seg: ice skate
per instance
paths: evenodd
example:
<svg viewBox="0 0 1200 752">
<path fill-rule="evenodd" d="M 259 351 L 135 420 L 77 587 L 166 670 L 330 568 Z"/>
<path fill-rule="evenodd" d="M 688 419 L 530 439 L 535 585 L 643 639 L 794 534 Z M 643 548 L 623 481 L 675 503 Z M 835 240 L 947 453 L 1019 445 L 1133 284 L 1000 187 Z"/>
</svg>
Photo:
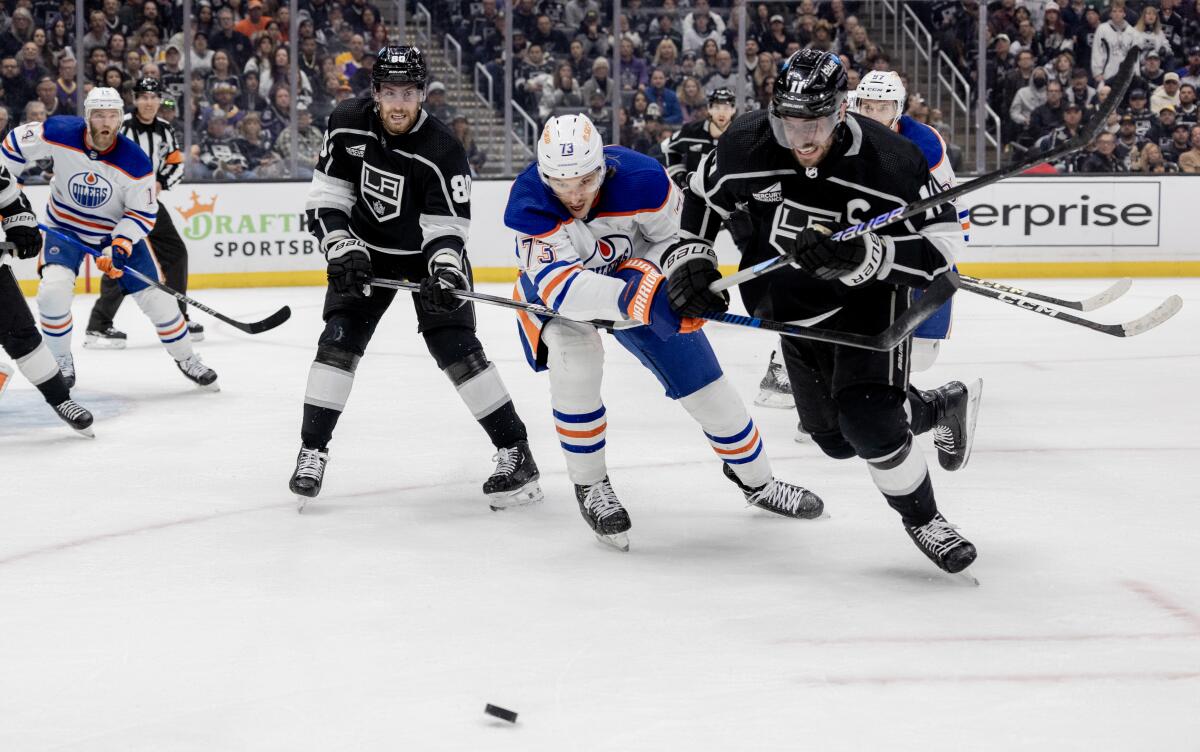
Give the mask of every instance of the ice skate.
<svg viewBox="0 0 1200 752">
<path fill-rule="evenodd" d="M 94 438 L 94 432 L 91 427 L 94 419 L 90 412 L 71 399 L 68 399 L 52 407 L 55 413 L 74 430 L 81 435 L 90 438 Z"/>
<path fill-rule="evenodd" d="M 528 441 L 519 441 L 514 446 L 499 449 L 492 459 L 497 462 L 496 469 L 483 485 L 483 491 L 489 498 L 489 506 L 494 511 L 538 502 L 545 498 L 538 482 L 539 471 L 530 452 Z"/>
<path fill-rule="evenodd" d="M 581 513 L 600 541 L 623 551 L 629 551 L 628 531 L 631 527 L 630 518 L 616 496 L 607 476 L 598 483 L 587 485 L 575 484 L 575 490 Z"/>
<path fill-rule="evenodd" d="M 298 504 L 298 512 L 303 512 L 305 506 L 309 500 L 318 496 L 321 490 L 324 472 L 328 462 L 329 454 L 328 450 L 311 449 L 302 447 L 298 454 L 296 462 L 296 468 L 289 482 L 289 489 L 297 496 Z"/>
<path fill-rule="evenodd" d="M 194 321 L 188 320 L 187 325 L 190 337 L 193 342 L 200 342 L 204 341 L 205 335 L 205 330 L 202 324 Z"/>
<path fill-rule="evenodd" d="M 127 342 L 127 334 L 110 326 L 104 329 L 87 329 L 84 343 L 84 347 L 91 349 L 125 349 Z"/>
<path fill-rule="evenodd" d="M 220 391 L 216 372 L 204 365 L 198 354 L 193 354 L 184 360 L 176 362 L 178 368 L 187 378 L 206 390 L 216 392 Z"/>
<path fill-rule="evenodd" d="M 802 423 L 797 422 L 797 429 L 793 439 L 795 443 L 806 443 L 811 440 L 808 432 L 803 427 Z"/>
<path fill-rule="evenodd" d="M 3 395 L 9 383 L 11 382 L 14 371 L 13 367 L 7 363 L 3 362 L 0 362 L 0 398 Z"/>
<path fill-rule="evenodd" d="M 939 512 L 929 523 L 914 527 L 904 526 L 910 537 L 921 551 L 940 568 L 948 573 L 957 575 L 977 586 L 979 582 L 970 574 L 965 571 L 975 560 L 977 555 L 975 547 L 957 532 L 957 527 L 947 522 Z"/>
<path fill-rule="evenodd" d="M 723 463 L 723 473 L 742 490 L 748 504 L 782 516 L 798 519 L 812 519 L 822 516 L 824 508 L 823 502 L 817 495 L 802 487 L 772 478 L 770 482 L 759 488 L 752 488 L 742 483 L 728 463 Z"/>
<path fill-rule="evenodd" d="M 786 369 L 782 362 L 776 361 L 776 352 L 772 351 L 770 358 L 767 371 L 760 383 L 759 392 L 754 401 L 756 405 L 772 408 L 791 409 L 795 407 L 795 401 Z"/>
<path fill-rule="evenodd" d="M 968 385 L 954 380 L 933 391 L 942 409 L 942 417 L 933 427 L 933 441 L 938 454 L 939 463 L 946 471 L 956 471 L 966 466 L 972 450 L 975 428 L 982 391 L 982 380 L 977 380 Z"/>
<path fill-rule="evenodd" d="M 76 373 L 74 365 L 73 355 L 69 354 L 58 356 L 54 356 L 60 372 L 68 389 L 74 388 L 76 381 Z"/>
</svg>

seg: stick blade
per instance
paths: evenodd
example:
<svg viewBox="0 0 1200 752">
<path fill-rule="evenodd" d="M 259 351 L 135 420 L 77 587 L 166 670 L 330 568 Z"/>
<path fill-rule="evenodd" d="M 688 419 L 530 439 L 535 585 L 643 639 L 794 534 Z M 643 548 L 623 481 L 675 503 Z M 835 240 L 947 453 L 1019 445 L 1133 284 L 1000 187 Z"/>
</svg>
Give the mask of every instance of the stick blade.
<svg viewBox="0 0 1200 752">
<path fill-rule="evenodd" d="M 290 319 L 291 313 L 290 307 L 286 305 L 269 316 L 257 322 L 252 322 L 248 324 L 244 324 L 240 322 L 229 322 L 237 328 L 250 334 L 256 334 L 271 330 L 279 326 Z"/>
<path fill-rule="evenodd" d="M 1152 311 L 1137 319 L 1121 325 L 1124 337 L 1130 337 L 1142 334 L 1162 324 L 1177 314 L 1182 309 L 1183 301 L 1179 295 L 1171 295 Z"/>
<path fill-rule="evenodd" d="M 1109 288 L 1089 298 L 1079 301 L 1078 310 L 1088 312 L 1102 307 L 1111 303 L 1128 292 L 1132 285 L 1132 278 L 1124 278 L 1119 280 Z"/>
</svg>

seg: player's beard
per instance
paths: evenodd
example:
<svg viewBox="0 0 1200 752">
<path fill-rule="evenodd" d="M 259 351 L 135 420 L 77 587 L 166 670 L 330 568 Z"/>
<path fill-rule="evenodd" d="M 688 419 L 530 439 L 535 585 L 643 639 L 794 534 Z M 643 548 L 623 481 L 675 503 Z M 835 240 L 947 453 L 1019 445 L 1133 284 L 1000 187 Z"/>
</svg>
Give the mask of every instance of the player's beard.
<svg viewBox="0 0 1200 752">
<path fill-rule="evenodd" d="M 116 136 L 116 130 L 105 127 L 89 126 L 89 134 L 93 147 L 98 151 L 105 151 L 112 146 Z"/>
<path fill-rule="evenodd" d="M 385 130 L 392 135 L 399 135 L 405 133 L 412 128 L 419 116 L 421 107 L 417 105 L 410 110 L 403 105 L 385 105 L 381 103 L 377 105 L 378 114 Z"/>
</svg>

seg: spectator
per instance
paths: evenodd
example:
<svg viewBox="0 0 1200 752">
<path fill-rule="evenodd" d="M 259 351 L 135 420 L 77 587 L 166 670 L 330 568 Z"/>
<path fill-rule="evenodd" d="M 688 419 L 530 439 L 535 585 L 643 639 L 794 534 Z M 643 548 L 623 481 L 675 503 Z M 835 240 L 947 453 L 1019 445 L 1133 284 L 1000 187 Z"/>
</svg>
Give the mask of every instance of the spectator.
<svg viewBox="0 0 1200 752">
<path fill-rule="evenodd" d="M 311 179 L 322 147 L 323 133 L 313 125 L 312 117 L 305 103 L 297 102 L 296 148 L 294 149 L 296 160 L 296 172 L 289 176 Z M 277 137 L 274 148 L 285 167 L 289 167 L 293 149 L 290 129 L 285 129 Z"/>
<path fill-rule="evenodd" d="M 716 69 L 716 58 L 720 49 L 719 44 L 715 41 L 710 39 L 705 41 L 701 48 L 694 70 L 694 74 L 699 78 L 703 78 Z"/>
<path fill-rule="evenodd" d="M 127 43 L 125 34 L 110 32 L 107 50 L 107 54 L 108 58 L 112 64 L 118 65 L 124 60 Z"/>
<path fill-rule="evenodd" d="M 377 60 L 377 53 L 370 51 L 366 51 L 363 56 L 360 65 L 349 83 L 351 87 L 357 96 L 369 95 L 372 87 L 372 73 L 374 65 Z"/>
<path fill-rule="evenodd" d="M 205 134 L 199 146 L 199 161 L 203 168 L 199 175 L 219 180 L 246 179 L 254 177 L 240 140 L 233 137 L 224 114 L 218 110 L 213 112 L 207 120 Z"/>
<path fill-rule="evenodd" d="M 869 49 L 871 44 L 865 27 L 855 26 L 843 41 L 840 52 L 848 57 L 854 66 L 864 70 L 868 64 Z M 1007 35 L 1002 35 L 1003 47 L 999 36 L 996 41 L 994 49 L 1000 50 L 1004 54 L 998 55 L 1001 60 L 1007 58 L 1009 42 Z M 1002 73 L 1011 66 L 1011 60 L 998 72 Z"/>
<path fill-rule="evenodd" d="M 341 77 L 348 81 L 360 65 L 365 49 L 365 41 L 361 34 L 355 34 L 351 36 L 349 49 L 335 57 L 335 64 Z"/>
<path fill-rule="evenodd" d="M 610 68 L 608 60 L 603 57 L 598 57 L 593 61 L 591 78 L 581 86 L 581 94 L 585 102 L 590 102 L 593 93 L 600 93 L 605 106 L 617 101 L 617 89 L 616 82 L 610 78 Z"/>
<path fill-rule="evenodd" d="M 327 53 L 336 57 L 350 50 L 351 42 L 355 33 L 352 25 L 348 22 L 340 22 L 336 27 L 337 31 L 336 36 L 326 39 L 324 43 Z M 500 17 L 494 13 L 495 4 L 491 2 L 493 13 L 489 18 L 487 29 L 491 33 L 496 22 Z"/>
<path fill-rule="evenodd" d="M 752 75 L 758 66 L 760 51 L 757 40 L 753 38 L 748 38 L 741 58 L 741 64 L 747 75 Z"/>
<path fill-rule="evenodd" d="M 620 45 L 620 63 L 621 85 L 622 91 L 627 92 L 639 89 L 645 86 L 648 82 L 647 64 L 643 58 L 635 56 L 633 42 L 629 39 L 622 39 Z"/>
<path fill-rule="evenodd" d="M 299 100 L 309 104 L 312 99 L 312 88 L 311 83 L 303 73 L 299 73 L 300 84 L 297 88 L 290 81 L 289 49 L 283 45 L 274 50 L 273 59 L 273 64 L 270 69 L 260 71 L 261 87 L 269 91 L 273 91 L 281 86 L 285 86 L 296 91 Z"/>
<path fill-rule="evenodd" d="M 27 42 L 31 41 L 35 26 L 31 12 L 26 7 L 19 7 L 11 14 L 11 28 L 0 35 L 0 57 L 15 56 Z"/>
<path fill-rule="evenodd" d="M 1159 146 L 1153 142 L 1148 142 L 1143 146 L 1139 159 L 1131 171 L 1140 173 L 1159 174 L 1175 173 L 1181 170 L 1176 163 L 1166 161 Z"/>
<path fill-rule="evenodd" d="M 31 87 L 40 79 L 50 73 L 42 64 L 36 45 L 31 41 L 24 44 L 17 56 L 21 66 L 20 70 L 26 81 Z"/>
<path fill-rule="evenodd" d="M 1143 58 L 1138 74 L 1134 77 L 1130 89 L 1143 89 L 1147 91 L 1151 91 L 1162 84 L 1165 79 L 1161 66 L 1161 59 L 1158 53 L 1152 51 Z"/>
<path fill-rule="evenodd" d="M 213 52 L 212 67 L 208 74 L 206 86 L 210 92 L 217 83 L 230 83 L 236 88 L 240 89 L 240 77 L 235 73 L 228 53 L 224 50 L 217 50 Z"/>
<path fill-rule="evenodd" d="M 1012 42 L 1012 52 L 1019 55 L 1021 51 L 1027 50 L 1033 53 L 1035 61 L 1041 61 L 1046 57 L 1031 21 L 1024 19 L 1018 22 L 1015 38 Z"/>
<path fill-rule="evenodd" d="M 193 29 L 204 33 L 211 38 L 211 35 L 216 28 L 212 6 L 207 0 L 201 0 L 198 5 L 193 23 Z M 157 6 L 154 0 L 147 0 L 147 3 L 142 6 L 147 9 L 152 8 L 156 14 Z"/>
<path fill-rule="evenodd" d="M 77 68 L 75 58 L 63 56 L 59 61 L 57 78 L 55 79 L 56 95 L 63 111 L 73 114 L 77 112 L 76 102 L 77 98 L 77 82 L 76 78 Z"/>
<path fill-rule="evenodd" d="M 628 39 L 636 49 L 643 46 L 643 39 L 640 32 L 635 30 L 631 24 L 627 13 L 622 13 L 619 17 L 620 32 L 619 39 L 623 40 Z"/>
<path fill-rule="evenodd" d="M 658 51 L 663 40 L 670 40 L 675 46 L 678 51 L 682 46 L 682 36 L 678 31 L 674 30 L 673 25 L 674 20 L 673 16 L 664 13 L 658 17 L 658 23 L 653 33 L 649 34 L 647 41 L 647 50 Z"/>
<path fill-rule="evenodd" d="M 39 99 L 34 99 L 26 104 L 24 110 L 22 123 L 35 122 L 43 122 L 49 117 L 48 112 L 44 104 Z"/>
<path fill-rule="evenodd" d="M 1029 125 L 1032 113 L 1047 100 L 1047 78 L 1045 70 L 1041 68 L 1037 68 L 1032 71 L 1029 83 L 1017 92 L 1009 109 L 1010 120 L 1022 135 L 1018 140 L 1025 141 L 1025 132 Z M 1028 51 L 1023 51 L 1020 56 L 1025 56 Z"/>
<path fill-rule="evenodd" d="M 1127 170 L 1138 160 L 1140 149 L 1143 143 L 1137 132 L 1137 123 L 1130 114 L 1120 116 L 1119 123 L 1119 128 L 1117 133 L 1114 154 L 1116 158 L 1122 161 Z"/>
<path fill-rule="evenodd" d="M 552 57 L 556 55 L 564 55 L 568 53 L 569 47 L 569 41 L 563 32 L 553 27 L 552 21 L 549 15 L 543 13 L 538 15 L 533 31 L 527 34 L 528 39 L 531 45 L 536 44 L 540 46 L 545 53 Z"/>
<path fill-rule="evenodd" d="M 1190 48 L 1187 53 L 1187 64 L 1176 71 L 1179 75 L 1181 79 L 1181 85 L 1190 85 L 1195 88 L 1200 89 L 1200 45 L 1195 45 Z M 1200 20 L 1200 14 L 1197 19 Z"/>
<path fill-rule="evenodd" d="M 607 57 L 610 53 L 608 35 L 601 27 L 598 13 L 594 11 L 588 11 L 576 40 L 580 42 L 584 49 L 584 56 L 590 60 L 596 57 L 603 56 Z"/>
<path fill-rule="evenodd" d="M 1096 96 L 1096 90 L 1088 85 L 1088 74 L 1083 68 L 1074 68 L 1071 79 L 1071 87 L 1066 93 L 1068 101 L 1085 109 L 1092 107 Z"/>
<path fill-rule="evenodd" d="M 60 114 L 75 114 L 75 110 L 67 106 L 59 96 L 57 82 L 46 76 L 38 82 L 35 88 L 36 101 L 41 101 L 48 117 Z"/>
<path fill-rule="evenodd" d="M 707 115 L 707 98 L 704 91 L 695 77 L 686 75 L 676 92 L 682 114 L 683 123 L 688 123 L 704 119 Z"/>
<path fill-rule="evenodd" d="M 1071 51 L 1062 51 L 1056 55 L 1051 63 L 1047 64 L 1046 68 L 1049 76 L 1049 80 L 1055 80 L 1059 82 L 1064 91 L 1071 86 L 1073 70 L 1074 70 L 1074 59 Z"/>
<path fill-rule="evenodd" d="M 1129 107 L 1126 111 L 1134 120 L 1138 137 L 1143 138 L 1147 135 L 1155 119 L 1155 115 L 1150 110 L 1148 106 L 1146 92 L 1141 89 L 1130 91 Z"/>
<path fill-rule="evenodd" d="M 457 113 L 457 109 L 446 102 L 446 89 L 443 83 L 435 81 L 428 85 L 426 93 L 426 101 L 422 107 L 443 123 L 449 124 Z"/>
<path fill-rule="evenodd" d="M 541 43 L 529 43 L 524 59 L 517 68 L 514 75 L 514 95 L 518 104 L 530 112 L 535 111 L 545 89 L 553 85 L 555 63 L 545 57 Z"/>
<path fill-rule="evenodd" d="M 240 33 L 248 39 L 253 38 L 256 33 L 264 31 L 272 19 L 264 15 L 262 0 L 248 0 L 247 7 L 247 15 L 234 25 L 234 29 Z"/>
<path fill-rule="evenodd" d="M 1177 107 L 1181 104 L 1179 92 L 1180 88 L 1180 78 L 1176 72 L 1170 72 L 1163 75 L 1162 85 L 1154 89 L 1150 98 L 1150 107 L 1152 111 L 1157 112 L 1167 105 Z"/>
<path fill-rule="evenodd" d="M 682 112 L 675 92 L 667 86 L 668 80 L 664 71 L 657 67 L 651 72 L 650 85 L 646 90 L 646 95 L 650 104 L 657 104 L 659 113 L 665 122 L 672 125 L 680 125 L 683 120 Z"/>
<path fill-rule="evenodd" d="M 1172 59 L 1180 59 L 1183 55 L 1186 23 L 1180 14 L 1175 11 L 1179 0 L 1160 0 L 1160 12 L 1159 16 L 1170 47 L 1170 52 L 1166 55 Z"/>
<path fill-rule="evenodd" d="M 111 42 L 111 35 L 119 35 L 123 37 L 128 34 L 133 25 L 132 11 L 127 7 L 122 7 L 120 0 L 103 0 L 101 7 L 106 19 Z"/>
<path fill-rule="evenodd" d="M 236 128 L 245 114 L 236 106 L 236 99 L 238 92 L 236 85 L 227 81 L 215 84 L 211 90 L 212 103 L 202 114 L 202 120 L 206 120 L 212 112 L 217 111 L 223 113 L 228 126 Z"/>
<path fill-rule="evenodd" d="M 999 89 L 999 102 L 993 96 L 993 109 L 1000 113 L 1009 112 L 1013 106 L 1018 93 L 1030 85 L 1035 67 L 1035 61 L 1032 52 L 1025 50 L 1016 56 L 1016 66 L 1007 72 L 1003 81 L 1003 87 Z"/>
<path fill-rule="evenodd" d="M 1061 18 L 1060 5 L 1054 0 L 1048 0 L 1043 7 L 1043 16 L 1042 27 L 1037 31 L 1036 40 L 1037 47 L 1045 51 L 1046 55 L 1055 55 L 1065 50 L 1069 50 L 1069 45 L 1067 41 L 1066 28 Z"/>
<path fill-rule="evenodd" d="M 711 40 L 718 45 L 723 41 L 722 34 L 713 27 L 710 14 L 689 14 L 693 19 L 690 24 L 685 21 L 682 42 L 682 48 L 684 52 L 691 51 L 699 51 L 707 40 Z"/>
<path fill-rule="evenodd" d="M 1049 134 L 1041 138 L 1035 145 L 1036 151 L 1040 153 L 1046 152 L 1072 139 L 1078 134 L 1082 120 L 1082 109 L 1078 104 L 1068 103 L 1063 108 L 1063 123 Z M 1055 164 L 1056 169 L 1060 172 L 1074 172 L 1075 160 L 1074 154 Z"/>
<path fill-rule="evenodd" d="M 573 77 L 577 80 L 585 80 L 589 77 L 591 68 L 591 62 L 585 54 L 583 45 L 580 40 L 576 39 L 570 42 L 568 57 L 566 61 L 572 68 Z"/>
<path fill-rule="evenodd" d="M 1177 122 L 1172 131 L 1170 144 L 1163 148 L 1164 159 L 1177 163 L 1182 155 L 1189 150 L 1190 146 L 1189 140 L 1190 130 L 1190 126 L 1184 123 Z"/>
<path fill-rule="evenodd" d="M 141 28 L 140 35 L 141 43 L 138 49 L 143 63 L 149 62 L 156 63 L 161 62 L 164 57 L 164 51 L 160 44 L 161 39 L 159 28 L 151 24 L 146 24 Z"/>
<path fill-rule="evenodd" d="M 674 42 L 664 39 L 660 44 L 652 61 L 652 68 L 659 70 L 664 74 L 666 85 L 672 87 L 676 86 L 682 79 L 684 71 L 678 57 L 678 51 Z"/>
<path fill-rule="evenodd" d="M 1099 81 L 1111 82 L 1127 53 L 1134 45 L 1136 40 L 1134 31 L 1126 22 L 1124 3 L 1114 3 L 1109 10 L 1109 20 L 1099 26 L 1093 41 L 1091 61 L 1091 71 L 1093 78 Z"/>
<path fill-rule="evenodd" d="M 82 40 L 85 53 L 89 53 L 96 48 L 106 48 L 110 34 L 104 13 L 100 10 L 93 10 L 90 14 L 88 32 L 82 36 Z"/>
<path fill-rule="evenodd" d="M 285 86 L 279 86 L 273 90 L 270 99 L 270 105 L 262 114 L 263 127 L 268 133 L 273 143 L 277 140 L 280 133 L 287 128 L 289 123 L 291 95 L 290 90 Z"/>
<path fill-rule="evenodd" d="M 250 41 L 246 36 L 235 29 L 233 10 L 228 7 L 222 7 L 217 13 L 217 28 L 210 34 L 209 45 L 213 51 L 223 50 L 229 55 L 234 68 L 240 71 L 252 56 L 253 52 Z"/>
<path fill-rule="evenodd" d="M 450 123 L 455 137 L 463 147 L 470 167 L 472 179 L 478 177 L 487 160 L 487 156 L 476 143 L 470 131 L 470 127 L 466 116 L 458 113 Z"/>
<path fill-rule="evenodd" d="M 193 44 L 187 55 L 191 58 L 191 68 L 193 72 L 200 72 L 206 75 L 211 70 L 213 51 L 209 49 L 207 36 L 201 32 L 196 32 L 193 37 Z"/>
<path fill-rule="evenodd" d="M 118 66 L 111 65 L 104 72 L 102 85 L 111 88 L 121 91 L 126 88 L 125 84 L 129 79 L 125 72 Z"/>
<path fill-rule="evenodd" d="M 598 90 L 592 90 L 588 97 L 588 107 L 586 114 L 596 126 L 604 143 L 612 143 L 612 111 L 606 104 L 603 94 Z"/>
<path fill-rule="evenodd" d="M 1094 142 L 1094 150 L 1082 163 L 1081 172 L 1090 173 L 1113 173 L 1126 172 L 1126 168 L 1123 162 L 1114 155 L 1116 144 L 1116 137 L 1110 133 L 1101 133 Z"/>
<path fill-rule="evenodd" d="M 708 27 L 719 35 L 723 35 L 726 30 L 725 22 L 720 15 L 711 10 L 709 0 L 693 0 L 692 11 L 683 20 L 683 27 L 687 29 L 693 27 L 695 19 L 702 16 L 706 18 Z M 730 16 L 737 16 L 736 9 Z M 718 40 L 719 45 L 722 40 Z"/>
<path fill-rule="evenodd" d="M 1146 138 L 1147 141 L 1157 144 L 1162 149 L 1170 148 L 1172 140 L 1172 133 L 1177 122 L 1175 106 L 1171 105 L 1165 105 L 1158 111 L 1157 119 L 1152 126 Z"/>
<path fill-rule="evenodd" d="M 569 62 L 562 62 L 558 67 L 553 88 L 548 91 L 548 99 L 543 98 L 541 120 L 546 120 L 558 110 L 583 110 L 584 102 L 580 88 L 573 74 L 573 68 Z"/>
<path fill-rule="evenodd" d="M 260 95 L 260 79 L 256 71 L 250 71 L 243 74 L 242 89 L 236 101 L 238 108 L 245 112 L 256 112 L 260 113 L 269 108 L 265 98 Z"/>
<path fill-rule="evenodd" d="M 183 96 L 184 90 L 184 72 L 181 64 L 182 56 L 180 47 L 174 44 L 169 44 L 166 48 L 164 55 L 164 61 L 160 67 L 161 76 L 166 95 L 177 99 Z"/>
<path fill-rule="evenodd" d="M 1057 80 L 1049 80 L 1046 85 L 1046 101 L 1035 109 L 1030 116 L 1028 131 L 1029 139 L 1035 141 L 1047 135 L 1063 124 L 1063 92 L 1062 87 Z"/>
<path fill-rule="evenodd" d="M 1197 104 L 1197 88 L 1189 84 L 1185 84 L 1180 86 L 1180 104 L 1177 108 L 1177 119 L 1181 122 L 1185 122 L 1191 124 L 1196 124 L 1200 119 L 1200 108 Z"/>
<path fill-rule="evenodd" d="M 140 53 L 136 50 L 127 50 L 125 54 L 123 70 L 127 79 L 134 80 L 139 77 L 143 63 Z"/>
<path fill-rule="evenodd" d="M 785 22 L 783 16 L 777 14 L 770 17 L 770 25 L 768 33 L 759 40 L 760 47 L 763 51 L 782 56 L 786 56 L 789 45 L 795 43 L 796 39 L 785 27 Z"/>
<path fill-rule="evenodd" d="M 1150 4 L 1146 4 L 1142 9 L 1140 16 L 1134 29 L 1134 37 L 1133 42 L 1141 49 L 1143 59 L 1151 52 L 1155 52 L 1161 55 L 1171 56 L 1171 47 L 1159 18 L 1158 8 Z"/>
<path fill-rule="evenodd" d="M 102 76 L 104 69 L 108 67 L 109 62 L 106 49 L 102 47 L 98 47 L 92 49 L 88 57 L 88 65 L 85 71 L 85 80 L 90 83 L 96 84 Z"/>
<path fill-rule="evenodd" d="M 258 73 L 262 77 L 267 70 L 268 72 L 272 64 L 273 56 L 276 46 L 271 38 L 264 34 L 259 37 L 255 43 L 255 54 L 246 64 L 242 73 L 252 70 Z"/>
<path fill-rule="evenodd" d="M 12 56 L 5 56 L 0 61 L 0 84 L 5 92 L 3 104 L 13 112 L 22 112 L 27 102 L 34 97 L 33 88 L 22 74 L 17 59 Z"/>
<path fill-rule="evenodd" d="M 1200 173 L 1200 126 L 1193 126 L 1190 131 L 1190 139 L 1191 149 L 1179 155 L 1178 163 L 1181 171 L 1187 173 Z"/>
<path fill-rule="evenodd" d="M 581 25 L 588 11 L 592 11 L 598 13 L 600 9 L 599 3 L 594 0 L 569 0 L 565 5 L 565 12 L 563 22 L 566 27 L 570 29 L 576 29 Z"/>
<path fill-rule="evenodd" d="M 706 91 L 712 91 L 719 88 L 728 88 L 736 93 L 738 84 L 732 68 L 733 62 L 732 56 L 728 50 L 721 49 L 716 56 L 714 70 L 703 79 L 703 86 Z M 742 80 L 747 92 L 750 88 L 744 76 Z"/>
</svg>

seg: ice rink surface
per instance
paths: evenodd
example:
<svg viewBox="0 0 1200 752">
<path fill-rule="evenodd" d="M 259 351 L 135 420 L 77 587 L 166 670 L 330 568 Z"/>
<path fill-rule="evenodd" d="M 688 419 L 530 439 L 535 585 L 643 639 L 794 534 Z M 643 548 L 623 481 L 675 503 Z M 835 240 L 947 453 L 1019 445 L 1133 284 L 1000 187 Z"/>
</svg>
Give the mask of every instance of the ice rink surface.
<svg viewBox="0 0 1200 752">
<path fill-rule="evenodd" d="M 976 589 L 940 573 L 915 548 L 858 461 L 835 462 L 793 439 L 794 413 L 753 407 L 778 473 L 822 494 L 831 518 L 796 522 L 746 508 L 698 430 L 632 357 L 606 337 L 610 475 L 633 520 L 629 554 L 599 545 L 579 515 L 550 420 L 547 377 L 530 372 L 521 356 L 511 312 L 480 309 L 479 333 L 528 423 L 547 499 L 535 507 L 493 514 L 480 492 L 493 449 L 423 348 L 408 301 L 400 299 L 374 338 L 334 441 L 323 495 L 299 516 L 286 486 L 297 451 L 302 395 L 318 332 L 321 289 L 199 290 L 195 296 L 230 315 L 253 319 L 289 303 L 295 317 L 278 330 L 252 338 L 199 314 L 210 335 L 197 349 L 220 374 L 221 394 L 198 392 L 178 373 L 135 306 L 127 302 L 116 321 L 132 342 L 123 352 L 83 350 L 81 330 L 94 296 L 76 299 L 77 399 L 96 413 L 96 440 L 74 436 L 19 376 L 0 404 L 0 751 L 13 752 L 395 750 L 1196 750 L 1200 744 L 1200 408 L 1200 280 L 1138 280 L 1127 297 L 1088 316 L 1114 322 L 1141 314 L 1173 291 L 1185 297 L 1184 310 L 1164 327 L 1129 341 L 1108 337 L 961 293 L 953 336 L 935 369 L 913 379 L 920 387 L 983 376 L 985 387 L 974 457 L 959 474 L 941 472 L 927 436 L 923 440 L 942 510 L 979 548 Z M 733 383 L 751 401 L 774 341 L 768 335 L 711 325 L 707 330 Z M 1082 297 L 1105 287 L 1103 280 L 1028 280 L 1033 290 Z M 483 715 L 485 702 L 519 712 L 516 726 Z"/>
</svg>

